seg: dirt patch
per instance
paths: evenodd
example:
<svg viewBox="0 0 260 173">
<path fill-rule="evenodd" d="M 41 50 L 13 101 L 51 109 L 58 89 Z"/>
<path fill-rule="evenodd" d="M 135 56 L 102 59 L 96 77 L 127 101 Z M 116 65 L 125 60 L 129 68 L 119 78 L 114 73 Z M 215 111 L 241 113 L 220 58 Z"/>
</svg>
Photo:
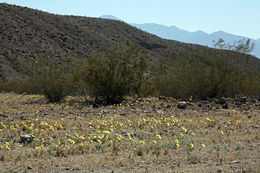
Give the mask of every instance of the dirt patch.
<svg viewBox="0 0 260 173">
<path fill-rule="evenodd" d="M 171 98 L 156 98 L 128 99 L 120 105 L 92 107 L 84 104 L 84 99 L 79 97 L 67 97 L 63 103 L 55 104 L 48 104 L 43 96 L 35 95 L 21 95 L 10 93 L 1 93 L 0 99 L 0 172 L 122 172 L 259 172 L 259 149 L 260 143 L 259 120 L 260 114 L 259 101 L 249 98 L 238 104 L 239 99 L 226 99 L 227 109 L 222 108 L 218 100 L 200 101 L 191 101 L 187 103 L 186 109 L 177 109 L 178 101 Z M 33 140 L 27 143 L 21 142 L 20 137 L 26 134 L 33 134 Z"/>
</svg>

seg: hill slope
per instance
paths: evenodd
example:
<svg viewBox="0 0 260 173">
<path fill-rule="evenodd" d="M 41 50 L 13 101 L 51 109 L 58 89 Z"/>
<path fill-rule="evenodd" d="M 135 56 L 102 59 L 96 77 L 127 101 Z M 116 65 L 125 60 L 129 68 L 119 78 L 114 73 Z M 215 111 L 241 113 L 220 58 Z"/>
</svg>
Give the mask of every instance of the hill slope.
<svg viewBox="0 0 260 173">
<path fill-rule="evenodd" d="M 191 44 L 187 44 L 176 41 L 162 39 L 156 36 L 140 30 L 125 23 L 120 21 L 96 18 L 92 18 L 76 16 L 66 16 L 56 15 L 27 8 L 0 3 L 0 19 L 1 23 L 0 28 L 0 72 L 2 79 L 11 80 L 23 77 L 20 73 L 27 68 L 25 64 L 26 58 L 31 58 L 36 59 L 42 57 L 49 57 L 66 63 L 68 59 L 83 58 L 93 55 L 106 53 L 107 50 L 122 43 L 130 42 L 138 45 L 142 48 L 147 50 L 152 60 L 157 60 L 163 57 L 169 57 L 174 58 L 182 56 L 189 57 L 189 55 L 203 56 L 213 50 L 207 47 Z M 260 71 L 260 60 L 254 57 L 248 55 L 246 59 L 243 54 L 235 53 L 231 58 L 236 61 L 236 65 L 243 67 L 246 61 L 251 67 L 256 66 Z M 226 51 L 216 50 L 221 57 Z"/>
</svg>

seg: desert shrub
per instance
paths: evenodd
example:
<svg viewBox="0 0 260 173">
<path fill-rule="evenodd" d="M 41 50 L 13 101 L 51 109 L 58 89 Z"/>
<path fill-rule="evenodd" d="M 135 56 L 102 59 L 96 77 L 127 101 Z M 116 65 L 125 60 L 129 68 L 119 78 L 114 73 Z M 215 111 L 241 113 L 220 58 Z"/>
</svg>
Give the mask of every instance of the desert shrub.
<svg viewBox="0 0 260 173">
<path fill-rule="evenodd" d="M 116 48 L 110 50 L 106 57 L 92 57 L 88 58 L 85 66 L 76 73 L 74 78 L 85 83 L 87 93 L 98 99 L 105 101 L 106 104 L 116 104 L 122 102 L 124 96 L 139 93 L 142 84 L 144 80 L 144 74 L 146 67 L 146 61 L 147 57 L 146 52 L 143 51 L 136 46 L 132 45 L 128 45 L 128 47 L 124 47 Z"/>
<path fill-rule="evenodd" d="M 58 80 L 52 81 L 48 80 L 50 81 L 46 81 L 46 83 L 44 83 L 43 91 L 42 91 L 44 95 L 45 95 L 49 102 L 60 102 L 66 95 L 65 86 L 63 82 Z"/>
<path fill-rule="evenodd" d="M 25 83 L 30 86 L 28 93 L 35 92 L 39 94 L 43 94 L 46 97 L 49 102 L 59 102 L 67 95 L 69 90 L 67 89 L 70 84 L 70 77 L 68 72 L 67 67 L 62 64 L 55 63 L 55 62 L 49 59 L 46 59 L 42 58 L 37 61 L 35 62 L 36 61 L 31 62 L 29 75 L 30 74 L 29 78 Z"/>
<path fill-rule="evenodd" d="M 168 59 L 165 64 L 168 65 L 166 73 L 162 73 L 160 69 L 157 74 L 152 79 L 155 87 L 159 92 L 164 95 L 169 96 L 180 98 L 188 98 L 191 96 L 201 99 L 209 98 L 233 96 L 240 95 L 244 95 L 259 96 L 260 82 L 259 78 L 260 74 L 256 69 L 250 68 L 241 69 L 240 67 L 235 66 L 233 62 L 231 62 L 227 59 L 223 59 L 214 55 L 215 54 L 210 54 L 211 57 L 207 58 L 203 57 L 178 58 L 172 61 Z"/>
<path fill-rule="evenodd" d="M 155 84 L 160 93 L 167 96 L 171 96 L 177 98 L 187 98 L 191 96 L 195 96 L 199 98 L 204 98 L 210 95 L 211 87 L 209 84 L 210 82 L 210 76 L 208 72 L 209 70 L 204 64 L 196 63 L 192 63 L 190 64 L 182 64 L 175 68 L 169 69 L 167 73 L 162 75 L 156 76 L 154 79 Z"/>
<path fill-rule="evenodd" d="M 33 83 L 29 81 L 13 81 L 11 82 L 2 82 L 2 84 L 0 84 L 0 91 L 10 92 L 13 91 L 11 92 L 22 93 L 31 93 L 33 94 L 38 93 L 38 89 L 36 88 L 35 87 Z"/>
</svg>

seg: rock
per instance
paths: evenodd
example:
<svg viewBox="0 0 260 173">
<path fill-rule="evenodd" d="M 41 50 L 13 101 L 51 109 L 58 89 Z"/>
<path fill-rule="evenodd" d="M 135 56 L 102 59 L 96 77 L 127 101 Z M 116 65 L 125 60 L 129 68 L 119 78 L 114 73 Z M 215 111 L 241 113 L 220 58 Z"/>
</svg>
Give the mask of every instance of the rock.
<svg viewBox="0 0 260 173">
<path fill-rule="evenodd" d="M 21 135 L 20 137 L 20 141 L 18 142 L 28 144 L 32 142 L 33 141 L 33 137 L 32 134 L 27 134 L 25 135 Z"/>
<path fill-rule="evenodd" d="M 32 169 L 32 166 L 28 166 L 27 169 Z"/>
<path fill-rule="evenodd" d="M 153 136 L 155 134 L 151 132 L 141 132 L 140 134 L 142 135 Z"/>
<path fill-rule="evenodd" d="M 178 102 L 177 107 L 177 108 L 182 109 L 186 109 L 187 103 L 185 102 Z"/>
<path fill-rule="evenodd" d="M 136 133 L 131 132 L 127 132 L 123 131 L 122 134 L 122 135 L 127 137 L 129 134 L 133 139 L 136 135 Z"/>
<path fill-rule="evenodd" d="M 247 97 L 246 96 L 242 96 L 241 98 L 240 96 L 240 102 L 243 104 L 245 104 L 247 100 Z"/>
<path fill-rule="evenodd" d="M 156 112 L 161 115 L 164 115 L 164 112 L 160 110 L 157 110 Z"/>
<path fill-rule="evenodd" d="M 260 126 L 259 125 L 255 125 L 251 127 L 258 129 L 260 128 Z"/>
<path fill-rule="evenodd" d="M 0 117 L 7 118 L 8 116 L 4 114 L 1 114 L 0 112 Z"/>
<path fill-rule="evenodd" d="M 228 104 L 223 104 L 222 107 L 224 109 L 228 109 Z"/>
<path fill-rule="evenodd" d="M 233 164 L 237 163 L 241 163 L 237 160 L 232 161 Z"/>
<path fill-rule="evenodd" d="M 171 105 L 168 104 L 166 107 L 167 109 L 172 107 L 171 106 Z"/>
</svg>

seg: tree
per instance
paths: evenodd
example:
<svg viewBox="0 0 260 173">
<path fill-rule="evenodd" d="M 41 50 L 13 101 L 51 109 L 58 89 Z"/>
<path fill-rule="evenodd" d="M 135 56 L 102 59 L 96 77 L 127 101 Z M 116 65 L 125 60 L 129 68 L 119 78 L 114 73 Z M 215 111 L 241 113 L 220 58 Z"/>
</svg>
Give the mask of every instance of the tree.
<svg viewBox="0 0 260 173">
<path fill-rule="evenodd" d="M 228 43 L 224 43 L 226 42 L 221 38 L 219 38 L 219 39 L 216 43 L 214 39 L 213 41 L 214 45 L 215 48 L 222 49 L 231 50 L 242 53 L 247 54 L 251 53 L 255 48 L 256 44 L 250 39 L 243 39 L 236 41 L 232 44 Z"/>
<path fill-rule="evenodd" d="M 243 40 L 238 40 L 238 41 L 234 43 L 235 51 L 242 53 L 248 54 L 252 52 L 255 49 L 256 43 L 249 39 L 241 39 Z"/>
<path fill-rule="evenodd" d="M 85 83 L 87 93 L 106 102 L 106 104 L 117 104 L 123 101 L 123 97 L 130 94 L 136 94 L 140 88 L 144 79 L 144 73 L 147 67 L 146 63 L 147 57 L 146 52 L 133 45 L 129 45 L 126 47 L 114 48 L 108 53 L 106 57 L 91 57 L 87 59 L 87 65 L 85 66 L 75 75 L 77 79 L 82 81 Z"/>
</svg>

